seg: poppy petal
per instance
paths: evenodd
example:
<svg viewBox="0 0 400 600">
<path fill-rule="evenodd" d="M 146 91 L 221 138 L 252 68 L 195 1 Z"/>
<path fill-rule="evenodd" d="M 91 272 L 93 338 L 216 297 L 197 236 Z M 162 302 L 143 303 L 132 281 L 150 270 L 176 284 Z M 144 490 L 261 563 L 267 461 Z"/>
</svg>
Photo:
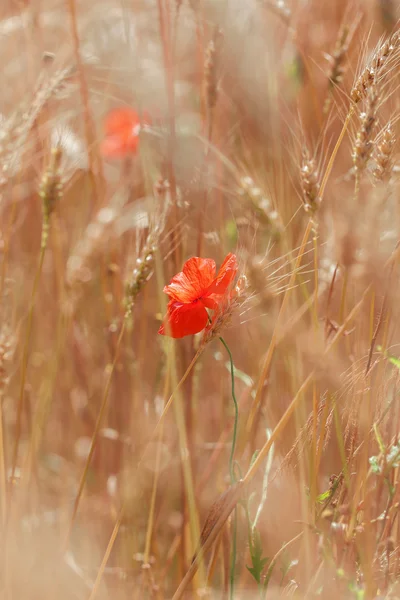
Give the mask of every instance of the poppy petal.
<svg viewBox="0 0 400 600">
<path fill-rule="evenodd" d="M 181 338 L 188 335 L 192 335 L 198 333 L 204 329 L 208 322 L 208 315 L 203 305 L 199 302 L 188 304 L 184 304 L 180 302 L 170 301 L 168 305 L 168 311 L 164 323 L 160 328 L 158 334 L 165 335 L 175 338 Z"/>
<path fill-rule="evenodd" d="M 140 125 L 140 121 L 138 113 L 134 110 L 130 108 L 117 108 L 109 112 L 104 121 L 104 126 L 105 134 L 108 136 L 120 135 L 133 130 L 135 126 Z"/>
<path fill-rule="evenodd" d="M 107 158 L 120 158 L 126 156 L 127 153 L 135 151 L 138 143 L 137 139 L 136 144 L 133 149 L 128 147 L 124 141 L 119 138 L 115 136 L 104 138 L 101 144 L 100 149 L 102 155 Z"/>
<path fill-rule="evenodd" d="M 169 285 L 165 286 L 163 291 L 170 296 L 170 298 L 179 302 L 189 303 L 202 297 L 212 283 L 215 276 L 216 267 L 214 259 L 205 259 L 197 257 L 193 257 L 184 263 L 183 271 L 173 277 Z"/>
<path fill-rule="evenodd" d="M 127 155 L 136 153 L 138 147 L 141 125 L 138 113 L 134 110 L 129 108 L 119 108 L 111 111 L 104 120 L 104 128 L 106 136 L 101 145 L 101 153 L 106 157 L 123 157 Z"/>
<path fill-rule="evenodd" d="M 237 274 L 238 270 L 237 258 L 233 253 L 229 253 L 222 264 L 217 276 L 208 288 L 206 294 L 207 297 L 213 294 L 221 295 L 225 293 L 234 280 Z M 206 300 L 204 298 L 203 302 Z"/>
<path fill-rule="evenodd" d="M 212 294 L 211 296 L 207 295 L 201 299 L 203 306 L 210 309 L 215 310 L 217 309 L 219 305 L 218 300 L 219 300 L 221 296 L 220 295 Z"/>
</svg>

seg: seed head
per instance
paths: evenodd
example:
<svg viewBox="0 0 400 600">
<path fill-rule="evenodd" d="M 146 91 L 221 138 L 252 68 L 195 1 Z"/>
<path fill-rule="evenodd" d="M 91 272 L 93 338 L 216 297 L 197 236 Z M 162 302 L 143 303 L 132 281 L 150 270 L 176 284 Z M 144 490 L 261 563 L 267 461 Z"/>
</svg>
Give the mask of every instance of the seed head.
<svg viewBox="0 0 400 600">
<path fill-rule="evenodd" d="M 255 183 L 251 177 L 246 176 L 241 178 L 240 183 L 239 195 L 249 202 L 252 211 L 257 220 L 268 230 L 272 237 L 279 237 L 283 230 L 282 222 L 280 216 L 262 190 Z"/>
<path fill-rule="evenodd" d="M 390 125 L 390 123 L 383 131 L 380 142 L 375 146 L 374 157 L 376 165 L 373 173 L 375 181 L 379 183 L 389 179 L 392 171 L 393 163 L 392 157 L 396 141 L 394 133 Z"/>
<path fill-rule="evenodd" d="M 314 158 L 310 158 L 308 151 L 306 149 L 303 154 L 303 158 L 300 173 L 301 179 L 302 196 L 305 212 L 315 213 L 319 206 L 321 200 L 319 194 L 320 189 L 319 178 Z"/>
<path fill-rule="evenodd" d="M 329 88 L 328 95 L 325 101 L 324 108 L 324 113 L 326 114 L 331 106 L 332 98 L 330 93 L 334 87 L 338 86 L 342 82 L 345 71 L 345 59 L 348 51 L 351 35 L 349 26 L 346 24 L 340 29 L 338 38 L 332 55 L 328 57 L 330 67 L 328 75 L 329 81 Z"/>
<path fill-rule="evenodd" d="M 143 288 L 146 282 L 150 280 L 154 272 L 155 260 L 155 254 L 159 245 L 161 237 L 164 231 L 168 206 L 167 197 L 170 187 L 169 181 L 161 178 L 154 183 L 154 197 L 160 202 L 160 206 L 158 207 L 157 220 L 151 227 L 148 236 L 139 253 L 137 258 L 129 280 L 126 285 L 124 302 L 126 311 L 125 318 L 129 317 L 132 311 L 133 307 L 140 292 Z"/>
<path fill-rule="evenodd" d="M 361 124 L 353 150 L 353 160 L 356 171 L 360 172 L 364 170 L 371 156 L 373 148 L 372 134 L 376 123 L 376 115 L 378 99 L 378 95 L 375 86 L 373 86 L 368 93 L 368 99 L 365 112 L 361 113 Z"/>
<path fill-rule="evenodd" d="M 39 189 L 39 194 L 42 199 L 43 213 L 42 247 L 47 244 L 48 233 L 50 218 L 53 212 L 57 202 L 61 199 L 62 193 L 62 187 L 60 166 L 62 155 L 61 147 L 57 146 L 51 150 L 51 155 L 49 164 L 42 178 Z"/>
<path fill-rule="evenodd" d="M 375 51 L 371 59 L 362 72 L 351 90 L 351 98 L 354 103 L 358 103 L 361 99 L 365 98 L 368 91 L 373 85 L 377 83 L 380 78 L 389 67 L 390 59 L 398 53 L 400 49 L 400 31 L 397 31 L 387 40 L 379 45 Z"/>
<path fill-rule="evenodd" d="M 61 199 L 62 190 L 60 170 L 60 166 L 62 155 L 61 148 L 57 146 L 51 150 L 51 156 L 49 164 L 42 178 L 39 190 L 39 194 L 43 201 L 43 208 L 45 217 L 49 218 L 53 211 L 57 201 Z"/>
<path fill-rule="evenodd" d="M 130 279 L 126 285 L 125 300 L 126 313 L 125 314 L 126 318 L 130 316 L 138 295 L 146 282 L 150 280 L 154 272 L 154 264 L 156 248 L 155 239 L 157 233 L 157 229 L 153 234 L 149 236 L 136 261 L 135 267 L 132 271 Z"/>
<path fill-rule="evenodd" d="M 248 287 L 248 282 L 245 275 L 240 275 L 233 290 L 227 292 L 220 302 L 210 322 L 207 326 L 204 332 L 201 344 L 204 345 L 220 334 L 223 329 L 230 324 L 233 315 L 241 305 L 242 306 L 245 300 L 245 293 Z"/>
</svg>

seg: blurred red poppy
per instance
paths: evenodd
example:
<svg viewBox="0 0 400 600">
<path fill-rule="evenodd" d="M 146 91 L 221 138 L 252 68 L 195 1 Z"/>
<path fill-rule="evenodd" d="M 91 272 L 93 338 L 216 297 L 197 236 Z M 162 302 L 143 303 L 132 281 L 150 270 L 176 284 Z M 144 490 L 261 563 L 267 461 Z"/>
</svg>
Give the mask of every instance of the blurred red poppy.
<svg viewBox="0 0 400 600">
<path fill-rule="evenodd" d="M 104 125 L 105 137 L 101 144 L 101 154 L 107 158 L 121 158 L 137 152 L 139 141 L 139 135 L 142 128 L 142 124 L 138 114 L 134 109 L 122 107 L 113 110 L 105 117 Z M 144 120 L 148 123 L 148 117 Z"/>
<path fill-rule="evenodd" d="M 217 275 L 215 261 L 211 259 L 205 259 L 197 257 L 190 258 L 184 265 L 183 271 L 174 276 L 169 285 L 165 286 L 163 291 L 170 297 L 168 305 L 167 314 L 163 324 L 158 331 L 163 335 L 168 335 L 174 338 L 179 338 L 197 333 L 205 328 L 209 320 L 206 308 L 215 310 L 231 286 L 237 274 L 238 268 L 236 256 L 230 252 L 226 257 Z"/>
</svg>

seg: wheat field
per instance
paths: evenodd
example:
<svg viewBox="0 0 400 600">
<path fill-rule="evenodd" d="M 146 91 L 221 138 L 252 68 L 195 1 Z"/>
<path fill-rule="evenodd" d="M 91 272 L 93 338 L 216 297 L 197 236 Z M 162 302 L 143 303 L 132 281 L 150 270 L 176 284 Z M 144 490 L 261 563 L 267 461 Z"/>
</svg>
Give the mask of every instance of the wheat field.
<svg viewBox="0 0 400 600">
<path fill-rule="evenodd" d="M 400 3 L 394 0 L 1 0 L 0 12 L 1 95 L 0 100 L 0 600 L 169 600 L 205 598 L 212 600 L 338 599 L 400 599 L 400 336 L 399 319 L 400 229 L 399 127 L 400 105 Z"/>
</svg>

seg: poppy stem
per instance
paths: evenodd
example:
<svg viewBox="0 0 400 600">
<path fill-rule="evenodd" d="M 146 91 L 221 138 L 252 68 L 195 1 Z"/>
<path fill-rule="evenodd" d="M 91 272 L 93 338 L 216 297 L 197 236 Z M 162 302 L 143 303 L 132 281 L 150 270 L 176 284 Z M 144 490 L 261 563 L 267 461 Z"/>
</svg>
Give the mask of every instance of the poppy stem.
<svg viewBox="0 0 400 600">
<path fill-rule="evenodd" d="M 238 405 L 235 393 L 235 380 L 233 358 L 230 350 L 223 337 L 218 337 L 224 346 L 229 356 L 231 377 L 231 393 L 234 404 L 235 411 L 233 433 L 230 457 L 229 460 L 229 468 L 231 481 L 231 485 L 234 485 L 236 481 L 234 471 L 234 456 L 237 436 L 238 416 Z M 237 540 L 237 512 L 235 507 L 235 510 L 233 528 L 232 551 L 231 556 L 230 579 L 230 598 L 233 599 L 234 589 L 235 568 L 236 564 Z"/>
<path fill-rule="evenodd" d="M 232 485 L 235 483 L 234 466 L 233 461 L 236 443 L 237 434 L 238 418 L 238 405 L 237 400 L 235 394 L 235 389 L 234 368 L 232 355 L 230 350 L 228 346 L 222 337 L 218 337 L 224 346 L 228 353 L 230 362 L 231 378 L 231 393 L 234 404 L 235 412 L 234 422 L 232 443 L 230 456 L 229 461 L 229 468 Z"/>
</svg>

